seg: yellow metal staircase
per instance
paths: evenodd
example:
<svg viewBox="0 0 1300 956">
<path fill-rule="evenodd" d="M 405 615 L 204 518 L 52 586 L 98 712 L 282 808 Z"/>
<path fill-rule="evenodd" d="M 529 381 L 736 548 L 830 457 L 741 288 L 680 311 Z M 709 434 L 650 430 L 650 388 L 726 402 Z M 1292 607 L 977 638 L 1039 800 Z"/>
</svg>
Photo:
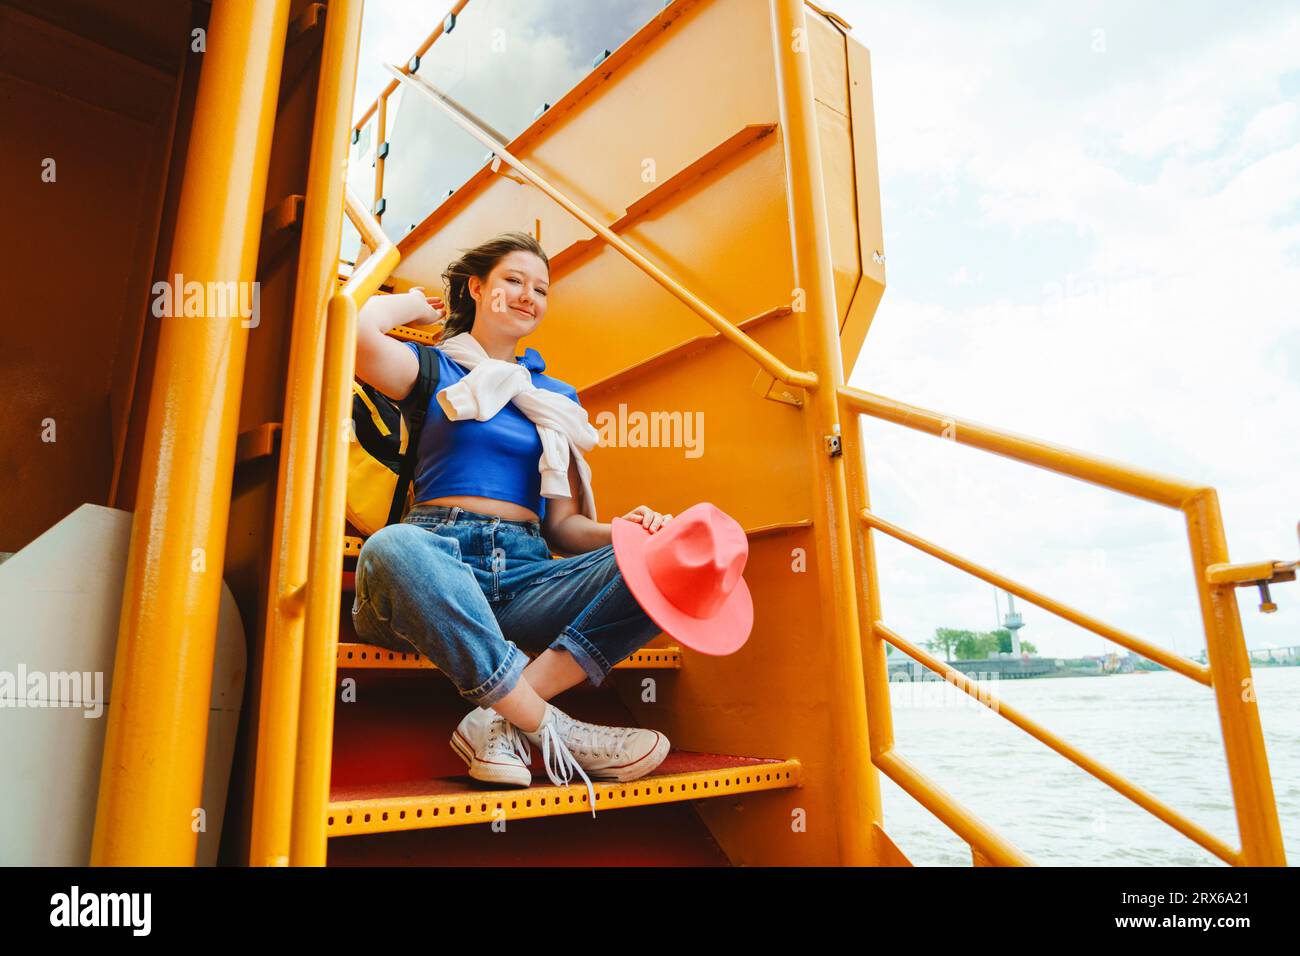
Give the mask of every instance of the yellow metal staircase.
<svg viewBox="0 0 1300 956">
<path fill-rule="evenodd" d="M 377 718 L 358 717 L 359 727 L 342 726 L 352 718 L 352 707 L 336 709 L 334 773 L 326 823 L 329 838 L 410 830 L 441 828 L 591 812 L 587 788 L 577 783 L 564 787 L 549 785 L 544 774 L 535 770 L 536 783 L 528 789 L 490 789 L 466 776 L 462 765 L 446 749 L 445 741 L 468 706 L 441 681 L 435 685 L 426 680 L 416 686 L 426 708 L 414 711 L 384 707 Z M 673 750 L 654 773 L 631 783 L 593 783 L 597 811 L 667 804 L 799 786 L 799 761 Z M 340 683 L 357 678 L 356 671 L 396 673 L 437 671 L 436 666 L 413 649 L 404 652 L 353 641 L 347 609 L 355 572 L 349 568 L 343 574 L 340 639 L 336 647 Z M 614 666 L 616 672 L 646 673 L 679 670 L 684 662 L 681 648 L 669 645 L 646 647 Z M 412 737 L 429 753 L 412 756 L 390 748 L 384 757 L 375 757 L 373 740 L 393 740 L 396 722 L 413 724 Z M 343 549 L 345 565 L 359 555 L 365 539 L 346 534 Z M 593 693 L 577 694 L 573 708 L 579 713 L 590 710 Z M 625 720 L 608 700 L 596 706 L 613 715 L 604 720 Z M 366 766 L 366 775 L 360 780 L 346 770 L 357 763 Z M 393 694 L 392 684 L 383 690 L 367 688 L 365 694 Z M 340 776 L 340 747 L 357 751 L 343 754 L 344 770 Z"/>
<path fill-rule="evenodd" d="M 246 863 L 256 866 L 486 861 L 794 865 L 908 865 L 884 827 L 879 779 L 886 774 L 970 846 L 975 866 L 1033 862 L 895 750 L 885 655 L 888 644 L 973 695 L 972 683 L 889 626 L 878 595 L 874 534 L 887 534 L 1206 685 L 1220 718 L 1238 825 L 1237 842 L 1215 836 L 1010 707 L 1000 715 L 1230 864 L 1284 865 L 1278 819 L 1238 613 L 1234 588 L 1294 576 L 1294 564 L 1230 562 L 1215 491 L 845 385 L 885 288 L 870 56 L 841 19 L 801 0 L 671 0 L 504 142 L 428 77 L 441 44 L 464 42 L 476 3 L 461 0 L 354 128 L 351 122 L 362 4 L 330 0 L 320 44 L 320 75 L 303 130 L 276 133 L 285 45 L 309 27 L 314 52 L 320 8 L 290 25 L 288 0 L 213 6 L 213 46 L 204 63 L 177 222 L 175 272 L 253 277 L 262 230 L 282 323 L 266 323 L 254 338 L 231 325 L 164 326 L 145 435 L 135 526 L 92 860 L 105 864 L 193 862 L 188 815 L 202 779 L 202 757 L 174 740 L 203 717 L 192 702 L 210 664 L 216 590 L 190 567 L 195 553 L 233 552 L 241 590 L 262 615 L 253 657 Z M 466 704 L 418 654 L 358 644 L 348 622 L 349 573 L 363 543 L 346 529 L 344 501 L 358 308 L 373 294 L 433 286 L 455 251 L 522 227 L 551 251 L 553 311 L 529 341 L 579 394 L 595 425 L 612 436 L 589 456 L 604 515 L 648 501 L 671 513 L 712 500 L 747 529 L 755 631 L 742 651 L 720 659 L 670 645 L 648 647 L 615 668 L 607 688 L 569 691 L 562 705 L 581 719 L 662 729 L 677 748 L 654 775 L 626 784 L 596 784 L 596 822 L 584 786 L 491 790 L 472 784 L 445 742 Z M 1209 653 L 1207 665 L 1186 660 L 895 526 L 871 509 L 859 418 L 865 414 L 1183 512 Z M 403 149 L 393 132 L 436 122 L 485 156 L 417 222 L 397 222 L 389 203 L 398 174 L 415 179 L 431 157 Z M 698 415 L 700 448 L 641 441 L 626 422 L 653 415 Z M 345 188 L 345 167 L 366 132 L 375 168 L 350 170 L 367 195 Z M 345 215 L 362 249 L 339 282 Z M 302 40 L 288 67 L 296 79 L 311 61 Z M 429 344 L 429 332 L 396 328 L 393 336 Z M 229 491 L 236 461 L 257 463 Z M 273 138 L 281 153 L 266 203 Z M 283 170 L 286 148 L 306 174 Z"/>
</svg>

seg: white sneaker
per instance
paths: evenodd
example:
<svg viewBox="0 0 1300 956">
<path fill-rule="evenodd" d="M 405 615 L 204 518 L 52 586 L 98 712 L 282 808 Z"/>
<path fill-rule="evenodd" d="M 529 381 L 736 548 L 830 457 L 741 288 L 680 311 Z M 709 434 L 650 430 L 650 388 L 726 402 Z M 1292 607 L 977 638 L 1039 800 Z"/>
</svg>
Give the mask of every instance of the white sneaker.
<svg viewBox="0 0 1300 956">
<path fill-rule="evenodd" d="M 491 708 L 477 707 L 464 717 L 451 737 L 450 744 L 457 754 L 468 764 L 470 777 L 482 781 L 528 788 L 533 781 L 530 768 L 531 752 L 519 729 Z"/>
<path fill-rule="evenodd" d="M 568 784 L 573 768 L 586 781 L 594 812 L 595 797 L 590 779 L 626 781 L 635 780 L 653 771 L 666 757 L 670 749 L 669 738 L 656 731 L 631 727 L 610 727 L 578 721 L 548 702 L 541 725 L 534 732 L 520 731 L 526 739 L 542 747 L 544 765 L 552 782 L 557 785 Z"/>
</svg>

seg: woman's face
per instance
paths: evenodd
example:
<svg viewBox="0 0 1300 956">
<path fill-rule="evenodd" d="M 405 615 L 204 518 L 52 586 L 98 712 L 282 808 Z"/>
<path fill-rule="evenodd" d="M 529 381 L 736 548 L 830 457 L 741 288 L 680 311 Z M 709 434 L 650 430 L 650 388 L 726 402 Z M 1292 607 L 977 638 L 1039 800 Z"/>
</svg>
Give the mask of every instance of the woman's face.
<svg viewBox="0 0 1300 956">
<path fill-rule="evenodd" d="M 533 332 L 539 325 L 546 311 L 549 282 L 549 272 L 545 263 L 533 253 L 522 250 L 515 250 L 503 256 L 489 274 L 485 283 L 474 276 L 469 279 L 469 290 L 477 303 L 475 323 L 485 322 L 505 335 L 521 338 Z"/>
</svg>

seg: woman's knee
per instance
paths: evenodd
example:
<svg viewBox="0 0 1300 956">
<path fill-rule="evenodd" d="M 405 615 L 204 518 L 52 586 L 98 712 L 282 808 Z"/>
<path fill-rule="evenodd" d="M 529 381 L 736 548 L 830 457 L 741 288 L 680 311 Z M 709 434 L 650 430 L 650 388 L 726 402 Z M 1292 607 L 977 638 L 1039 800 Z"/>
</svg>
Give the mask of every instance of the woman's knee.
<svg viewBox="0 0 1300 956">
<path fill-rule="evenodd" d="M 441 556 L 459 564 L 459 544 L 456 540 L 441 536 L 411 524 L 394 524 L 383 527 L 365 541 L 357 561 L 357 577 L 376 583 L 406 576 L 417 570 L 427 572 L 432 567 L 436 568 Z"/>
</svg>

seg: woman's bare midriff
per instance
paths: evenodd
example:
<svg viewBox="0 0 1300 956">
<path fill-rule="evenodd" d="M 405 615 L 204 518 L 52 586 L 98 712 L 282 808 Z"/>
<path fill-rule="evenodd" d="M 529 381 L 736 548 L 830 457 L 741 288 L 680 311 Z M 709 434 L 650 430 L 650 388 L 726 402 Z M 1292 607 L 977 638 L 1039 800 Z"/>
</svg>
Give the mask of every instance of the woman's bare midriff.
<svg viewBox="0 0 1300 956">
<path fill-rule="evenodd" d="M 475 496 L 448 496 L 431 499 L 416 503 L 420 505 L 441 505 L 449 507 L 459 507 L 468 511 L 497 516 L 505 520 L 518 521 L 540 521 L 539 515 L 527 508 L 512 502 Z"/>
</svg>

